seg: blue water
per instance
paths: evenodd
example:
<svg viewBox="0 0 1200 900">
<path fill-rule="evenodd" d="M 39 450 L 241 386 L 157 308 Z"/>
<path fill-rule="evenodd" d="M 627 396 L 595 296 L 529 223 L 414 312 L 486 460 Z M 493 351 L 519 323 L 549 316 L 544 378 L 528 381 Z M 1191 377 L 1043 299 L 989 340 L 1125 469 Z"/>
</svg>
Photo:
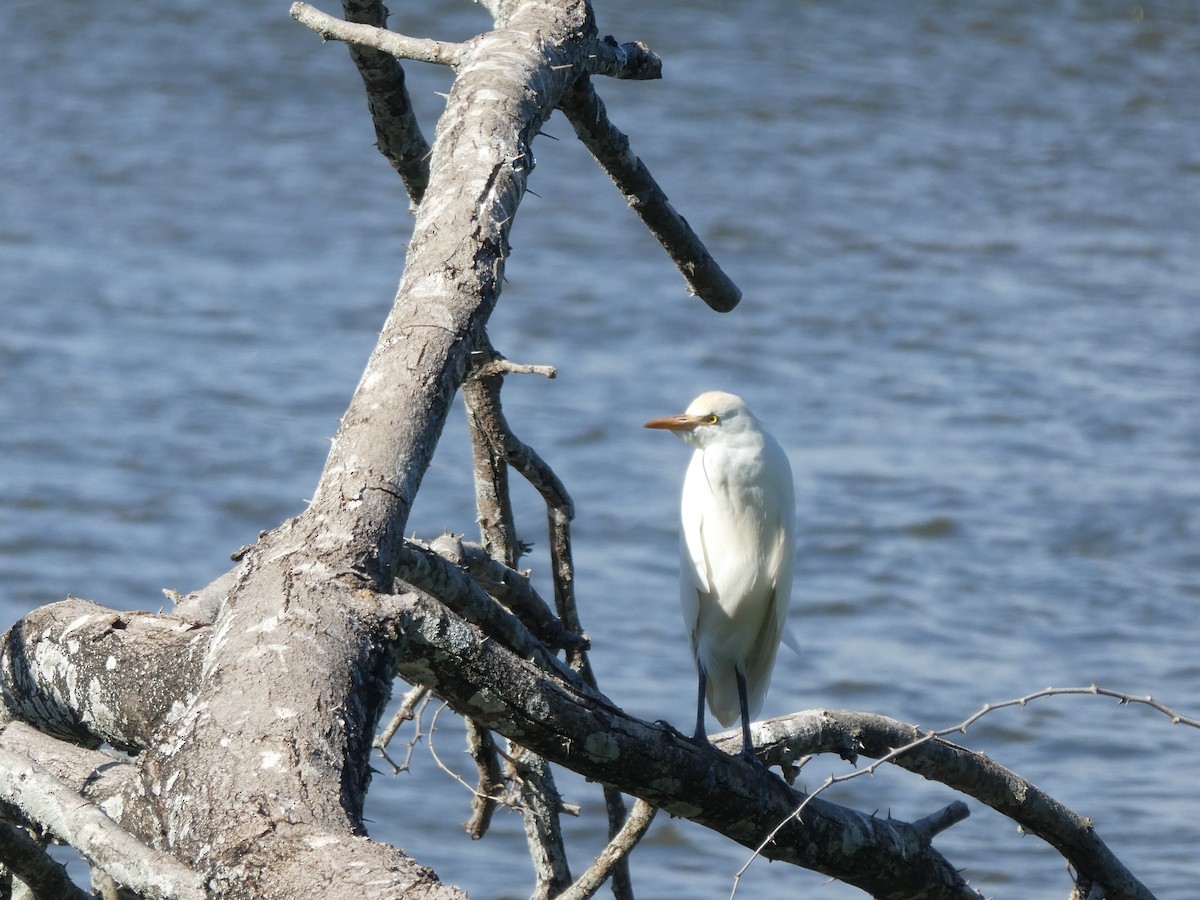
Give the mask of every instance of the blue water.
<svg viewBox="0 0 1200 900">
<path fill-rule="evenodd" d="M 694 679 L 675 608 L 675 514 L 687 448 L 639 426 L 713 386 L 743 393 L 789 451 L 797 477 L 799 537 L 793 622 L 806 653 L 781 655 L 765 715 L 818 706 L 870 710 L 935 728 L 956 724 L 981 706 L 1052 685 L 1099 685 L 1146 695 L 1200 716 L 1200 206 L 1200 10 L 1192 3 L 680 3 L 664 9 L 627 0 L 596 3 L 601 32 L 646 41 L 665 58 L 662 83 L 598 83 L 613 118 L 746 295 L 737 311 L 721 317 L 684 295 L 682 280 L 557 115 L 534 146 L 538 164 L 515 224 L 508 278 L 490 333 L 511 359 L 558 365 L 559 379 L 510 378 L 504 393 L 509 420 L 553 465 L 574 493 L 579 596 L 602 688 L 634 714 L 688 724 Z M 287 18 L 287 4 L 153 3 L 133 8 L 15 1 L 0 76 L 0 625 L 71 592 L 122 608 L 159 608 L 162 588 L 195 589 L 226 570 L 228 553 L 302 508 L 395 290 L 410 223 L 400 182 L 377 152 L 357 76 L 342 46 L 326 45 Z M 1101 837 L 1161 899 L 1194 897 L 1200 790 L 1192 774 L 1200 736 L 1145 709 L 1077 696 L 994 713 L 963 737 L 1093 820 Z M 472 844 L 461 831 L 470 797 L 432 761 L 422 742 L 411 775 L 379 775 L 371 796 L 372 829 L 481 897 L 526 897 L 531 887 L 519 816 L 501 813 L 488 839 Z M 972 801 L 972 815 L 936 843 L 990 897 L 1061 898 L 1069 884 L 1055 853 Z M 747 853 L 688 824 L 661 818 L 633 860 L 639 897 L 725 897 Z M 425 481 L 410 528 L 423 535 L 473 527 L 469 458 L 459 411 Z M 892 771 L 836 788 L 832 800 L 913 819 L 956 799 L 950 791 Z M 395 29 L 458 40 L 488 26 L 479 6 L 447 0 L 394 10 Z M 741 898 L 862 896 L 809 872 L 756 862 L 737 889 Z M 602 843 L 597 788 L 563 773 L 563 791 L 586 815 L 570 826 L 578 870 Z M 449 74 L 413 63 L 407 70 L 426 134 L 432 135 Z M 545 552 L 544 519 L 530 490 L 515 498 L 524 535 Z M 457 729 L 445 713 L 432 740 L 443 761 L 463 767 Z M 805 773 L 809 787 L 846 767 L 822 760 Z M 545 558 L 527 560 L 544 584 Z"/>
</svg>

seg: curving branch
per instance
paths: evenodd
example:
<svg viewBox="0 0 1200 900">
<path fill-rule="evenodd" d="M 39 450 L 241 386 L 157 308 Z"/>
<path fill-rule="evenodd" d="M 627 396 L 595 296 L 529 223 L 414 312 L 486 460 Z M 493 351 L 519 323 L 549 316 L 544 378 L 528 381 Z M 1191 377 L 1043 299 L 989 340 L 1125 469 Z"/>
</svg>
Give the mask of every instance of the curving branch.
<svg viewBox="0 0 1200 900">
<path fill-rule="evenodd" d="M 938 732 L 928 732 L 885 716 L 844 710 L 816 710 L 768 720 L 753 727 L 756 745 L 761 747 L 766 758 L 786 766 L 804 754 L 833 753 L 852 760 L 860 753 L 878 762 L 843 776 L 831 777 L 791 812 L 794 818 L 805 816 L 805 805 L 831 785 L 868 773 L 885 761 L 967 794 L 1012 819 L 1027 832 L 1039 836 L 1058 851 L 1082 879 L 1105 885 L 1112 899 L 1152 900 L 1152 895 L 1117 858 L 1096 833 L 1090 820 L 1078 815 L 1033 784 L 983 754 L 946 741 L 941 735 L 962 731 L 984 712 L 1020 703 L 1015 701 L 990 705 L 960 724 Z M 724 736 L 716 742 L 729 751 L 737 747 L 736 737 Z M 944 811 L 922 826 L 927 829 L 955 813 Z"/>
</svg>

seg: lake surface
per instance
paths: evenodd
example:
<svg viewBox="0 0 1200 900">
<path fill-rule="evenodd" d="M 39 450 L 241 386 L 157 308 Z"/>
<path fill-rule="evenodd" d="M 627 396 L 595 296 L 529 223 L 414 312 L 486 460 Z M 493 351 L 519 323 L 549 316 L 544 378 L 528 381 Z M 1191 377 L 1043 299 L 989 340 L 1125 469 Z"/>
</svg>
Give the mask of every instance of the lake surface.
<svg viewBox="0 0 1200 900">
<path fill-rule="evenodd" d="M 1102 684 L 1200 715 L 1200 8 L 1187 2 L 674 3 L 596 2 L 600 32 L 645 41 L 665 59 L 662 83 L 597 83 L 614 120 L 745 293 L 740 308 L 722 317 L 685 295 L 681 278 L 557 115 L 535 145 L 538 165 L 515 224 L 507 285 L 490 329 L 497 348 L 516 361 L 557 365 L 559 379 L 509 378 L 507 417 L 563 476 L 578 506 L 575 548 L 581 609 L 602 689 L 634 714 L 690 727 L 694 675 L 676 611 L 676 508 L 687 448 L 640 425 L 714 386 L 743 394 L 789 451 L 796 475 L 799 530 L 792 624 L 805 653 L 781 653 L 765 716 L 813 707 L 867 709 L 933 728 L 954 725 L 982 706 L 1050 686 Z M 287 17 L 287 3 L 159 2 L 130 6 L 9 0 L 0 80 L 0 626 L 69 592 L 122 608 L 159 608 L 162 587 L 192 590 L 227 570 L 229 553 L 303 508 L 399 281 L 410 222 L 401 183 L 377 152 L 358 77 L 342 45 L 325 44 Z M 963 738 L 1092 819 L 1111 849 L 1161 898 L 1193 898 L 1200 875 L 1200 735 L 1148 710 L 1093 697 L 1062 697 L 990 714 Z M 379 775 L 370 799 L 371 828 L 481 898 L 528 897 L 530 880 L 519 815 L 501 813 L 486 841 L 465 838 L 470 796 L 438 768 L 422 742 L 409 775 Z M 935 842 L 990 897 L 1063 898 L 1069 882 L 1054 852 L 972 801 L 972 815 Z M 724 898 L 748 853 L 691 825 L 661 817 L 633 860 L 638 897 Z M 473 528 L 469 457 L 459 409 L 424 485 L 409 529 L 426 536 Z M 950 790 L 887 770 L 836 788 L 829 799 L 913 820 L 955 799 Z M 395 8 L 392 27 L 413 35 L 462 40 L 488 26 L 479 6 L 445 0 Z M 863 896 L 812 873 L 758 861 L 740 883 L 741 898 Z M 598 789 L 564 773 L 562 791 L 587 814 L 570 826 L 577 870 L 602 844 Z M 432 136 L 449 73 L 411 63 L 407 71 L 427 136 Z M 545 522 L 531 491 L 518 491 L 517 512 L 544 585 Z M 450 714 L 439 716 L 432 743 L 448 766 L 466 762 Z M 846 765 L 820 760 L 805 775 L 810 788 Z"/>
</svg>

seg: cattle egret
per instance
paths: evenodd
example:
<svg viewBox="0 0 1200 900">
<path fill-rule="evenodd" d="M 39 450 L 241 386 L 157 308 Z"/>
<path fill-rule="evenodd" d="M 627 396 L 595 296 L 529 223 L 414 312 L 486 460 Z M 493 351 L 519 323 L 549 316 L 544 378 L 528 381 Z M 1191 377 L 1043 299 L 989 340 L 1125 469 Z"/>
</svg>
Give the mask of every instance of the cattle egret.
<svg viewBox="0 0 1200 900">
<path fill-rule="evenodd" d="M 793 644 L 784 632 L 791 591 L 793 556 L 794 488 L 790 465 L 782 447 L 761 425 L 739 396 L 712 390 L 697 397 L 683 414 L 654 419 L 643 427 L 670 431 L 695 448 L 683 484 L 681 508 L 681 600 L 684 620 L 698 672 L 696 741 L 706 741 L 704 700 L 722 725 L 728 726 L 741 717 L 744 756 L 753 757 L 749 720 L 761 710 L 781 638 Z"/>
</svg>

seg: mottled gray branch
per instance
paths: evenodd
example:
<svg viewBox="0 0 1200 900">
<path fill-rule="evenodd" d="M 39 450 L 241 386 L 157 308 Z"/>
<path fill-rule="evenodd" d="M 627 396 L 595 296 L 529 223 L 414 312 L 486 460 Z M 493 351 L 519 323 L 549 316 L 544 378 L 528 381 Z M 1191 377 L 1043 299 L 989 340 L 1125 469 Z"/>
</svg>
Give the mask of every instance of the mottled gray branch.
<svg viewBox="0 0 1200 900">
<path fill-rule="evenodd" d="M 431 594 L 468 620 L 480 625 L 488 634 L 500 640 L 523 656 L 536 660 L 549 671 L 560 671 L 565 668 L 546 646 L 539 642 L 521 620 L 498 604 L 464 571 L 430 548 L 415 540 L 409 540 L 401 550 L 397 578 L 411 586 Z"/>
<path fill-rule="evenodd" d="M 58 737 L 91 746 L 107 743 L 124 750 L 145 747 L 177 702 L 194 690 L 210 632 L 209 625 L 169 615 L 116 612 L 89 601 L 70 599 L 33 611 L 4 634 L 0 647 L 0 700 L 12 715 Z"/>
<path fill-rule="evenodd" d="M 70 845 L 119 883 L 149 897 L 171 900 L 202 900 L 206 895 L 202 877 L 170 855 L 153 849 L 119 826 L 103 812 L 34 762 L 9 751 L 0 750 L 0 799 L 18 808 L 31 821 Z"/>
<path fill-rule="evenodd" d="M 979 897 L 918 830 L 900 820 L 880 819 L 815 798 L 808 803 L 802 824 L 790 816 L 804 798 L 763 767 L 686 738 L 665 725 L 645 723 L 601 702 L 590 701 L 493 641 L 437 603 L 416 593 L 380 597 L 401 629 L 402 654 L 397 667 L 403 678 L 419 678 L 460 713 L 591 779 L 639 797 L 671 814 L 693 820 L 755 850 L 777 823 L 784 823 L 762 855 L 818 871 L 888 899 L 919 895 L 935 900 Z"/>
<path fill-rule="evenodd" d="M 466 571 L 490 595 L 519 617 L 538 638 L 551 648 L 585 649 L 588 645 L 586 637 L 568 631 L 538 593 L 527 576 L 491 558 L 482 546 L 462 542 L 461 538 L 451 535 L 443 535 L 430 542 L 429 548 L 453 565 Z"/>
<path fill-rule="evenodd" d="M 967 794 L 1017 822 L 1025 832 L 1035 834 L 1053 846 L 1084 878 L 1105 884 L 1112 900 L 1152 900 L 1152 894 L 1132 875 L 1095 832 L 1092 822 L 1072 811 L 1033 784 L 984 755 L 928 734 L 920 729 L 885 716 L 844 710 L 819 710 L 774 719 L 754 725 L 754 740 L 766 759 L 785 764 L 803 754 L 831 752 L 851 759 L 856 753 L 873 759 L 886 758 L 890 763 Z M 735 745 L 733 734 L 722 736 L 718 743 L 728 749 Z"/>
</svg>

